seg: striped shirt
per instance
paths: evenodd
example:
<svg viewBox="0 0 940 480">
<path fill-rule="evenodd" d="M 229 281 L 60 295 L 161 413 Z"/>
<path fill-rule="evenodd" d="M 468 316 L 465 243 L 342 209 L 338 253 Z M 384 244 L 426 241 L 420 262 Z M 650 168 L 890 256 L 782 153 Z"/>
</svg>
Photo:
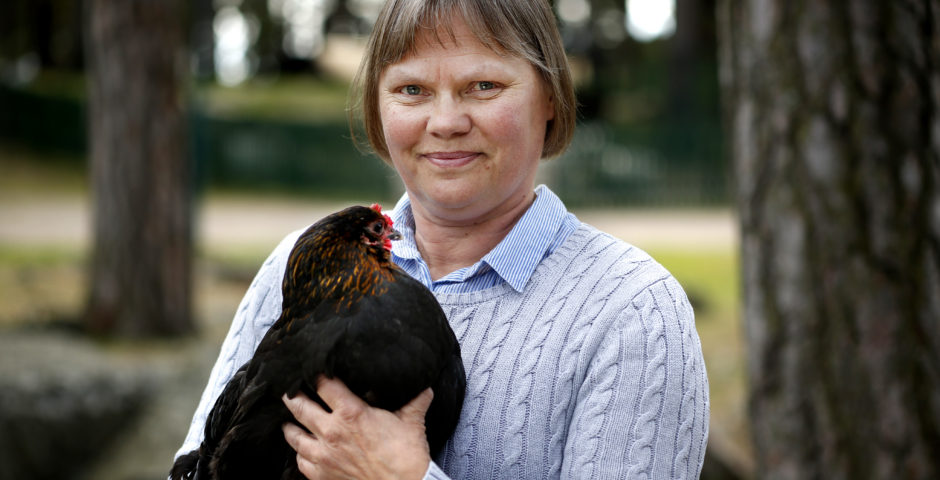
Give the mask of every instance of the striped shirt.
<svg viewBox="0 0 940 480">
<path fill-rule="evenodd" d="M 505 282 L 518 292 L 522 292 L 539 263 L 556 249 L 579 225 L 577 218 L 567 210 L 561 200 L 544 184 L 535 189 L 536 199 L 505 238 L 475 264 L 459 269 L 435 281 L 431 277 L 429 267 L 421 257 L 415 241 L 414 220 L 408 195 L 404 194 L 395 207 L 391 215 L 396 228 L 402 235 L 402 240 L 394 242 L 392 252 L 393 261 L 409 274 L 421 282 L 434 293 L 465 293 L 483 290 Z"/>
</svg>

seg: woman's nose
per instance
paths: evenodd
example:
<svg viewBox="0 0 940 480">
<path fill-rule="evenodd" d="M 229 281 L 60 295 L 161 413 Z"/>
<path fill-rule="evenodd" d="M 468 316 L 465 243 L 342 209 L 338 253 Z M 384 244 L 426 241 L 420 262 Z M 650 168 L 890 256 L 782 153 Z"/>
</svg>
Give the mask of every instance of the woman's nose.
<svg viewBox="0 0 940 480">
<path fill-rule="evenodd" d="M 427 126 L 428 132 L 437 137 L 442 138 L 447 138 L 464 134 L 470 131 L 472 123 L 469 114 L 459 100 L 449 96 L 442 96 L 434 100 Z"/>
</svg>

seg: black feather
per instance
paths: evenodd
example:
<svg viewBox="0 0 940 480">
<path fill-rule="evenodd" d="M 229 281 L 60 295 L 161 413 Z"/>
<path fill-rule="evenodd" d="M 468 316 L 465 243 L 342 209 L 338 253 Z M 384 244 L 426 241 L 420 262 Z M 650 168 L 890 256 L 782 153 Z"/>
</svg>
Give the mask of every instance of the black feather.
<svg viewBox="0 0 940 480">
<path fill-rule="evenodd" d="M 434 296 L 425 287 L 391 263 L 386 246 L 392 223 L 377 207 L 351 207 L 326 217 L 309 228 L 297 241 L 289 257 L 282 287 L 282 314 L 261 341 L 252 359 L 238 370 L 220 395 L 206 421 L 204 440 L 198 449 L 178 458 L 171 471 L 172 480 L 290 479 L 303 478 L 296 467 L 296 455 L 284 439 L 280 425 L 294 419 L 280 400 L 285 393 L 292 397 L 300 391 L 320 402 L 315 392 L 316 380 L 321 375 L 339 379 L 372 406 L 395 411 L 430 386 L 435 396 L 426 416 L 426 432 L 432 456 L 440 452 L 456 425 L 463 401 L 466 381 L 457 340 Z"/>
</svg>

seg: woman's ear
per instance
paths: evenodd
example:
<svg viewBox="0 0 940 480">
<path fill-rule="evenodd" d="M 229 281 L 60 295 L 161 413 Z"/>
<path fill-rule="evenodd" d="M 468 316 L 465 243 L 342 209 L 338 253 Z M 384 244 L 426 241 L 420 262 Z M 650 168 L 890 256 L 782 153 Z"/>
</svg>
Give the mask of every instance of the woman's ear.
<svg viewBox="0 0 940 480">
<path fill-rule="evenodd" d="M 546 121 L 552 121 L 555 117 L 554 96 L 549 92 L 547 95 L 546 107 L 547 109 L 546 114 Z"/>
</svg>

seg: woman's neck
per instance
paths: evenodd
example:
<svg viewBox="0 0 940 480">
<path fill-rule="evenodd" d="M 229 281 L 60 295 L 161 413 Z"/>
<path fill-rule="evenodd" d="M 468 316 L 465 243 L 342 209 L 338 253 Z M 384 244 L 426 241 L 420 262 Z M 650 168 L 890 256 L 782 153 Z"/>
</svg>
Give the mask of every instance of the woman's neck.
<svg viewBox="0 0 940 480">
<path fill-rule="evenodd" d="M 419 251 L 423 259 L 428 266 L 432 280 L 437 280 L 456 270 L 472 265 L 478 261 L 504 239 L 535 200 L 535 193 L 530 191 L 531 194 L 499 211 L 490 213 L 489 215 L 471 220 L 456 222 L 429 214 L 426 210 L 412 202 L 412 211 L 415 223 L 415 240 Z"/>
</svg>

